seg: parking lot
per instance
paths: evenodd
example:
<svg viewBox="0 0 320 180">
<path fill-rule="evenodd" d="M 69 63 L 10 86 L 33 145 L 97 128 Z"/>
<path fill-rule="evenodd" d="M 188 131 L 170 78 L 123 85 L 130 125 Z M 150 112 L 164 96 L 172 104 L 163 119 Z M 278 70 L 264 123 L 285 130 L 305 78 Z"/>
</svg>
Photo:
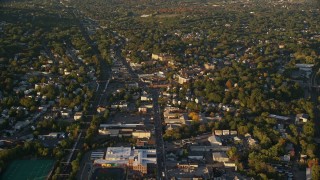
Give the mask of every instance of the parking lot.
<svg viewBox="0 0 320 180">
<path fill-rule="evenodd" d="M 191 169 L 179 169 L 175 168 L 169 169 L 167 170 L 168 176 L 169 177 L 174 177 L 179 178 L 190 177 L 190 175 L 193 176 L 202 176 L 206 174 L 208 174 L 208 169 L 204 166 L 205 167 L 200 167 L 195 170 Z"/>
<path fill-rule="evenodd" d="M 143 123 L 147 125 L 150 124 L 151 119 L 151 115 L 142 114 L 136 113 L 132 113 L 130 114 L 126 112 L 116 112 L 109 118 L 108 123 L 113 124 L 121 123 L 126 124 L 136 124 Z"/>
</svg>

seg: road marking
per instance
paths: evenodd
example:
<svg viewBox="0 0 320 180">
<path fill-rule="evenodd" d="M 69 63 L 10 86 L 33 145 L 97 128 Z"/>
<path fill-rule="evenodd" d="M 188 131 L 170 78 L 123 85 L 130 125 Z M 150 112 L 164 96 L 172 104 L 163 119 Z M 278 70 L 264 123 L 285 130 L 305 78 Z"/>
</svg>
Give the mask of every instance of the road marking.
<svg viewBox="0 0 320 180">
<path fill-rule="evenodd" d="M 83 169 L 81 174 L 80 179 L 83 180 L 83 174 L 86 169 L 86 167 L 88 163 L 86 162 Z"/>
</svg>

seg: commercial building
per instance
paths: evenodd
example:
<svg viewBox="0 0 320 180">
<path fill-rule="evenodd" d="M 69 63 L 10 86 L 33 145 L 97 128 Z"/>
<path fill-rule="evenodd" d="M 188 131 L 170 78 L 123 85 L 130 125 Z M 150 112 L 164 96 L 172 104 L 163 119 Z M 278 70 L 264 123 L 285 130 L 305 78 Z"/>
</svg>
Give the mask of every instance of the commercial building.
<svg viewBox="0 0 320 180">
<path fill-rule="evenodd" d="M 189 147 L 190 151 L 206 152 L 211 152 L 209 151 L 216 152 L 225 152 L 227 151 L 232 147 L 228 146 L 204 146 L 192 145 Z"/>
<path fill-rule="evenodd" d="M 147 174 L 148 172 L 148 165 L 155 165 L 157 160 L 156 157 L 156 150 L 154 149 L 134 149 L 133 152 L 133 157 L 132 155 L 129 159 L 129 168 L 134 169 L 132 170 L 140 172 L 143 174 Z"/>
<path fill-rule="evenodd" d="M 133 149 L 130 147 L 109 147 L 106 152 L 105 159 L 99 159 L 94 161 L 94 164 L 98 164 L 101 166 L 115 165 L 118 166 L 125 166 L 134 171 L 138 172 L 142 174 L 147 174 L 152 173 L 152 168 L 153 170 L 156 166 L 157 162 L 156 153 L 156 149 Z"/>
<path fill-rule="evenodd" d="M 135 138 L 142 139 L 140 138 L 145 138 L 149 139 L 151 136 L 151 132 L 149 131 L 137 130 L 133 132 L 132 131 L 132 136 Z"/>
<path fill-rule="evenodd" d="M 145 138 L 149 139 L 151 136 L 151 132 L 145 129 L 144 124 L 100 124 L 99 130 L 98 130 L 100 135 L 108 135 L 114 137 L 132 137 L 140 139 L 141 138 Z"/>
<path fill-rule="evenodd" d="M 110 163 L 114 163 L 125 164 L 129 161 L 128 160 L 131 155 L 131 147 L 109 147 L 107 150 L 105 158 L 105 160 L 110 161 Z"/>
</svg>

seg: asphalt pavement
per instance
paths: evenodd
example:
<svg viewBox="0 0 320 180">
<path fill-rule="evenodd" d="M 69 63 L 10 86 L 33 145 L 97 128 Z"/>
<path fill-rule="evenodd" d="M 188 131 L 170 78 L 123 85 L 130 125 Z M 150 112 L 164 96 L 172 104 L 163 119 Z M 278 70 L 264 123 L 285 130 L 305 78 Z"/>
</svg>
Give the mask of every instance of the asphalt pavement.
<svg viewBox="0 0 320 180">
<path fill-rule="evenodd" d="M 153 89 L 152 92 L 153 103 L 154 119 L 155 129 L 156 143 L 157 157 L 158 175 L 158 179 L 167 179 L 167 172 L 165 158 L 165 153 L 163 137 L 162 128 L 162 122 L 159 105 L 158 102 L 159 93 L 157 89 Z"/>
</svg>

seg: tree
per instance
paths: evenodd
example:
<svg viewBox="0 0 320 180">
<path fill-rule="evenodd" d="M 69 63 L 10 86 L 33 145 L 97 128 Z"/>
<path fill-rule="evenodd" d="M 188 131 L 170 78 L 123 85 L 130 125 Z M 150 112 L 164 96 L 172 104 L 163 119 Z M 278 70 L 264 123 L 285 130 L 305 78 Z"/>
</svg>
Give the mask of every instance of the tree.
<svg viewBox="0 0 320 180">
<path fill-rule="evenodd" d="M 228 157 L 232 160 L 234 160 L 238 159 L 237 154 L 237 148 L 235 147 L 231 147 L 227 152 Z"/>
<path fill-rule="evenodd" d="M 211 92 L 213 93 L 209 93 L 207 97 L 209 102 L 213 102 L 220 103 L 222 100 L 221 94 L 220 96 L 218 93 Z"/>
<path fill-rule="evenodd" d="M 244 135 L 249 132 L 247 131 L 249 130 L 247 126 L 243 125 L 240 126 L 239 125 L 237 129 L 239 134 L 240 135 Z"/>
<path fill-rule="evenodd" d="M 303 132 L 306 137 L 312 137 L 310 138 L 314 137 L 315 129 L 314 130 L 315 126 L 314 123 L 309 121 L 305 123 L 303 127 Z"/>
<path fill-rule="evenodd" d="M 226 82 L 226 86 L 229 90 L 230 89 L 232 88 L 232 84 L 233 84 L 231 80 L 230 79 Z"/>
<path fill-rule="evenodd" d="M 297 128 L 294 124 L 290 124 L 289 127 L 291 131 L 295 138 L 296 137 L 299 135 L 298 132 Z"/>
<path fill-rule="evenodd" d="M 190 112 L 188 116 L 194 121 L 198 121 L 197 122 L 200 120 L 199 114 L 195 112 Z"/>
<path fill-rule="evenodd" d="M 80 168 L 80 164 L 79 161 L 80 161 L 78 157 L 73 161 L 71 163 L 72 170 L 70 176 L 72 177 L 76 177 L 75 176 L 77 172 Z M 70 178 L 72 179 L 74 178 Z M 79 156 L 79 153 L 78 154 Z"/>
<path fill-rule="evenodd" d="M 36 104 L 34 100 L 30 97 L 25 97 L 21 99 L 20 102 L 21 105 L 26 107 L 27 108 L 32 109 L 30 108 L 36 105 Z"/>
<path fill-rule="evenodd" d="M 206 125 L 202 124 L 199 126 L 199 131 L 203 133 L 204 131 L 205 133 L 207 129 Z"/>
<path fill-rule="evenodd" d="M 312 167 L 311 171 L 312 179 L 316 180 L 320 179 L 320 169 L 318 164 L 314 164 Z"/>
</svg>

